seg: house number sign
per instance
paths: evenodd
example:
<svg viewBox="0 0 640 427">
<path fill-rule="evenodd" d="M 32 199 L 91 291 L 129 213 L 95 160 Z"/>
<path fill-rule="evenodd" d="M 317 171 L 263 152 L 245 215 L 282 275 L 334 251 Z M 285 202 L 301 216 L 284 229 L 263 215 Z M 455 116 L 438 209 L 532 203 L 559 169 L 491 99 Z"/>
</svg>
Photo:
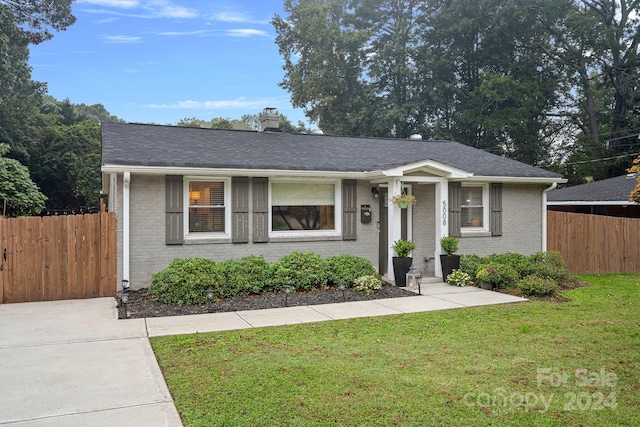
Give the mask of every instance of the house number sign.
<svg viewBox="0 0 640 427">
<path fill-rule="evenodd" d="M 447 202 L 445 201 L 442 202 L 443 207 L 442 212 L 442 222 L 443 226 L 446 226 L 447 224 Z"/>
</svg>

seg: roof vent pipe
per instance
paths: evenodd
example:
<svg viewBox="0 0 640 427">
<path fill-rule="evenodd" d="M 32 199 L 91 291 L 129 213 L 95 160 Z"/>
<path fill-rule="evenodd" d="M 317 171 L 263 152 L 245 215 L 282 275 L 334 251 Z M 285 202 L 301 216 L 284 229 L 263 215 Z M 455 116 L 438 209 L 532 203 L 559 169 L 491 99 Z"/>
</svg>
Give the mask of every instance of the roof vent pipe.
<svg viewBox="0 0 640 427">
<path fill-rule="evenodd" d="M 410 134 L 409 140 L 422 140 L 422 136 L 419 134 L 412 134 L 411 136 Z"/>
</svg>

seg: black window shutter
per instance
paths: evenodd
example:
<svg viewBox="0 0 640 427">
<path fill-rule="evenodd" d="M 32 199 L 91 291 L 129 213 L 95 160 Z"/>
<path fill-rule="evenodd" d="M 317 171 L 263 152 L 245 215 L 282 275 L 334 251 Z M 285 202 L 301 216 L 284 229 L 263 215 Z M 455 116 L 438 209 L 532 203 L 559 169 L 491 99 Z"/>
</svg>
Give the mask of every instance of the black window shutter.
<svg viewBox="0 0 640 427">
<path fill-rule="evenodd" d="M 460 237 L 461 235 L 461 182 L 448 182 L 449 200 L 449 236 Z"/>
<path fill-rule="evenodd" d="M 358 218 L 357 205 L 357 180 L 343 180 L 342 185 L 342 208 L 343 212 L 342 221 L 342 234 L 343 240 L 357 240 L 357 222 Z"/>
<path fill-rule="evenodd" d="M 248 225 L 249 221 L 249 177 L 232 177 L 232 184 L 231 192 L 232 196 L 232 243 L 247 243 L 249 240 L 249 229 Z"/>
<path fill-rule="evenodd" d="M 184 242 L 184 218 L 183 195 L 183 176 L 167 175 L 165 179 L 166 205 L 166 245 L 182 245 Z"/>
<path fill-rule="evenodd" d="M 502 183 L 491 183 L 490 186 L 490 220 L 491 232 L 492 236 L 502 236 Z"/>
<path fill-rule="evenodd" d="M 264 243 L 269 241 L 269 225 L 268 221 L 269 215 L 269 203 L 268 178 L 256 177 L 252 179 L 253 201 L 253 224 L 252 228 L 253 240 L 254 243 Z"/>
</svg>

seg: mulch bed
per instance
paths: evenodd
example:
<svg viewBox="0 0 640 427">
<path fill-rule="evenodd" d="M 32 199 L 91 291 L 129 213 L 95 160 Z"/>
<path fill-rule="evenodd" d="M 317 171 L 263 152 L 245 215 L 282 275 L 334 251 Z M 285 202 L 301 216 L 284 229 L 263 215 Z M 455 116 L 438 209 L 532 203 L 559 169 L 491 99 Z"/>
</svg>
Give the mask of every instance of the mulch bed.
<svg viewBox="0 0 640 427">
<path fill-rule="evenodd" d="M 129 302 L 127 306 L 127 318 L 159 317 L 251 310 L 285 307 L 285 293 L 269 293 L 221 299 L 209 304 L 199 304 L 180 306 L 165 304 L 154 300 L 147 293 L 147 288 L 129 292 Z M 348 289 L 343 292 L 335 287 L 328 287 L 312 292 L 298 292 L 290 294 L 286 299 L 289 306 L 300 306 L 336 303 L 347 301 L 359 301 L 401 297 L 416 296 L 416 293 L 391 285 L 384 285 L 381 289 L 371 295 Z M 125 319 L 124 307 L 119 306 L 119 319 Z"/>
</svg>

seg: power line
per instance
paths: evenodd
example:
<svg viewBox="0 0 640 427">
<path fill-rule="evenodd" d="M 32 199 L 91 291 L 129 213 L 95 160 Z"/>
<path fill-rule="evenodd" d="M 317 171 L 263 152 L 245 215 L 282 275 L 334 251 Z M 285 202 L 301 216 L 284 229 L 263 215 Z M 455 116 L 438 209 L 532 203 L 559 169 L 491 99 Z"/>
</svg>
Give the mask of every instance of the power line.
<svg viewBox="0 0 640 427">
<path fill-rule="evenodd" d="M 565 163 L 561 164 L 566 166 L 569 165 L 581 164 L 597 162 L 601 161 L 610 160 L 628 157 L 633 156 L 639 156 L 640 154 L 640 153 L 631 153 L 629 154 L 621 155 L 604 158 L 588 160 L 580 161 Z"/>
</svg>

